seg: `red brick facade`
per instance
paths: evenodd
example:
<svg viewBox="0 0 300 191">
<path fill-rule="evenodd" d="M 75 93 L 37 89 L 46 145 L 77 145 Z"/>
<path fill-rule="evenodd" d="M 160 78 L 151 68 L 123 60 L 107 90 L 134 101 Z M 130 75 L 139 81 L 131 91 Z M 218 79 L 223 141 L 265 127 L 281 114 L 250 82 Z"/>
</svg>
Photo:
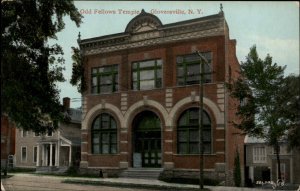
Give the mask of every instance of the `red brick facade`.
<svg viewBox="0 0 300 191">
<path fill-rule="evenodd" d="M 161 146 L 162 158 L 161 167 L 166 175 L 181 176 L 198 176 L 199 154 L 178 154 L 177 131 L 178 120 L 182 113 L 191 107 L 199 107 L 199 84 L 182 86 L 177 86 L 177 70 L 176 57 L 182 55 L 193 54 L 197 52 L 212 52 L 212 82 L 204 84 L 204 109 L 211 119 L 211 154 L 204 154 L 204 168 L 205 176 L 222 180 L 226 180 L 228 184 L 232 183 L 232 176 L 235 152 L 237 146 L 240 152 L 241 163 L 243 167 L 243 135 L 233 127 L 230 121 L 235 120 L 235 110 L 237 103 L 230 98 L 225 83 L 238 76 L 239 65 L 235 53 L 236 40 L 229 40 L 228 28 L 223 13 L 192 20 L 165 25 L 161 25 L 158 18 L 143 11 L 129 23 L 124 33 L 112 35 L 91 39 L 80 40 L 79 43 L 85 59 L 85 78 L 89 88 L 83 95 L 83 121 L 82 126 L 81 169 L 86 170 L 105 169 L 118 172 L 122 170 L 133 166 L 133 150 L 134 146 L 133 129 L 133 121 L 138 114 L 144 111 L 151 111 L 159 118 L 161 126 Z M 93 154 L 91 128 L 94 118 L 102 113 L 108 113 L 117 121 L 118 152 L 114 154 Z M 162 69 L 162 88 L 148 90 L 132 90 L 132 63 L 136 61 L 150 60 L 159 59 L 163 60 Z M 118 72 L 119 88 L 117 92 L 102 94 L 92 94 L 91 85 L 92 68 L 111 65 L 118 64 Z M 134 27 L 146 22 L 154 24 L 154 28 L 139 31 Z"/>
<path fill-rule="evenodd" d="M 11 123 L 10 124 L 9 120 L 7 116 L 1 116 L 1 160 L 6 160 L 8 159 L 8 155 L 14 155 L 15 153 L 15 142 L 16 130 L 15 126 Z"/>
</svg>

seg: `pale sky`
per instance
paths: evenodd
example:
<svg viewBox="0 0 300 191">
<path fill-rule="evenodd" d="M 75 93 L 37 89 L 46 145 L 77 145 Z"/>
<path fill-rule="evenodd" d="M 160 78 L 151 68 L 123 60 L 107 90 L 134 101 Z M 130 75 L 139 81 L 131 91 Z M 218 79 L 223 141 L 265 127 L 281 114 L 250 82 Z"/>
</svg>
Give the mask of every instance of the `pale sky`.
<svg viewBox="0 0 300 191">
<path fill-rule="evenodd" d="M 286 76 L 292 73 L 299 74 L 299 2 L 294 1 L 284 2 L 223 2 L 177 1 L 103 1 L 75 1 L 75 5 L 84 17 L 83 22 L 79 28 L 66 17 L 65 19 L 66 25 L 65 29 L 61 32 L 57 34 L 59 44 L 63 47 L 64 53 L 66 71 L 64 73 L 67 81 L 63 83 L 59 83 L 58 86 L 61 91 L 60 97 L 81 98 L 81 95 L 77 92 L 77 88 L 68 83 L 72 75 L 71 46 L 78 47 L 77 40 L 79 31 L 81 34 L 81 39 L 85 39 L 95 37 L 117 33 L 124 32 L 126 26 L 130 21 L 133 18 L 143 9 L 147 12 L 153 13 L 165 24 L 202 17 L 218 13 L 220 9 L 220 3 L 222 3 L 225 16 L 230 32 L 230 38 L 237 40 L 236 54 L 239 62 L 244 62 L 251 46 L 256 45 L 259 56 L 263 59 L 269 53 L 273 58 L 273 62 L 283 66 L 287 65 L 285 72 Z M 163 14 L 158 11 L 177 10 L 181 14 Z M 72 101 L 70 106 L 76 108 L 81 106 L 81 102 L 77 101 Z"/>
</svg>

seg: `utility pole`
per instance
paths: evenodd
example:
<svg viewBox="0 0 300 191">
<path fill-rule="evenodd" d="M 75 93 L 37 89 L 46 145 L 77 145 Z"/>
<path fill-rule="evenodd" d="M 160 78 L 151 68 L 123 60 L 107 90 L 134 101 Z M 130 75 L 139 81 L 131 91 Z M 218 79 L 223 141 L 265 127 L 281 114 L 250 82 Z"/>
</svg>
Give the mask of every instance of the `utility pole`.
<svg viewBox="0 0 300 191">
<path fill-rule="evenodd" d="M 201 53 L 198 51 L 196 52 L 200 58 L 200 90 L 199 94 L 200 94 L 199 100 L 200 104 L 199 113 L 199 151 L 200 170 L 199 177 L 199 188 L 200 190 L 204 189 L 204 166 L 204 159 L 203 155 L 204 155 L 203 136 L 203 94 L 204 96 L 203 91 L 204 74 L 206 74 L 204 70 L 204 64 L 208 64 L 208 63 L 205 57 L 203 57 Z"/>
</svg>

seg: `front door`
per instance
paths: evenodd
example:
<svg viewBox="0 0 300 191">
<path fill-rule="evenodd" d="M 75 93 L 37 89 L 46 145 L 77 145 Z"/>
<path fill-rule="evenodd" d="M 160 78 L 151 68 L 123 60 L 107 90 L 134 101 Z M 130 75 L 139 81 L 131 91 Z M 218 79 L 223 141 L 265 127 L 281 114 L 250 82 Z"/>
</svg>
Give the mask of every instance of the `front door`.
<svg viewBox="0 0 300 191">
<path fill-rule="evenodd" d="M 161 167 L 161 132 L 160 121 L 158 117 L 152 112 L 148 111 L 145 111 L 136 117 L 135 122 L 134 142 L 135 144 L 134 149 L 133 166 L 136 167 L 157 167 L 155 168 Z"/>
</svg>

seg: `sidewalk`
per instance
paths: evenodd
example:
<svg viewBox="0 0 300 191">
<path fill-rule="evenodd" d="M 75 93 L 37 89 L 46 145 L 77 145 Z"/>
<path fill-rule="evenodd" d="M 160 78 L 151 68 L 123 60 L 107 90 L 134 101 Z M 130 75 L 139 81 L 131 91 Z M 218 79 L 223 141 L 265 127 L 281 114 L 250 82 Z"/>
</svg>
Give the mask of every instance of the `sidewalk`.
<svg viewBox="0 0 300 191">
<path fill-rule="evenodd" d="M 79 178 L 68 178 L 62 182 L 69 183 L 90 184 L 94 184 L 109 186 L 129 187 L 136 188 L 144 188 L 164 190 L 199 190 L 199 185 L 183 184 L 169 183 L 157 180 L 136 179 L 128 178 L 97 178 L 93 179 Z M 208 188 L 212 191 L 253 191 L 255 190 L 264 191 L 263 189 L 245 188 L 232 187 L 222 186 L 206 186 L 205 184 L 204 188 Z"/>
<path fill-rule="evenodd" d="M 97 185 L 117 187 L 137 188 L 141 188 L 145 189 L 147 188 L 151 189 L 164 190 L 189 190 L 187 191 L 200 190 L 198 185 L 183 184 L 167 183 L 162 181 L 156 180 L 137 179 L 127 178 L 95 178 L 73 177 L 66 177 L 43 175 L 17 173 L 11 175 L 30 178 L 35 179 L 39 176 L 43 176 L 44 178 L 55 179 L 60 181 L 64 183 L 68 183 L 69 185 L 76 184 L 80 184 L 84 185 L 84 184 L 97 186 Z M 271 191 L 272 189 L 245 188 L 232 187 L 220 186 L 204 186 L 204 188 L 208 188 L 212 191 L 252 191 L 256 190 L 261 191 Z M 1 190 L 3 190 L 2 188 L 1 186 Z"/>
</svg>

